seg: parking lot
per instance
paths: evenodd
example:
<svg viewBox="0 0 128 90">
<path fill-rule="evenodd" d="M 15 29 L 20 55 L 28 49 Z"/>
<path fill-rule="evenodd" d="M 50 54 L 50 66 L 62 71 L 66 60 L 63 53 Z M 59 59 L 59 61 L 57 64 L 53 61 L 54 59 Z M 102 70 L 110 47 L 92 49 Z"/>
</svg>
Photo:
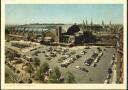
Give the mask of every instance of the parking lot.
<svg viewBox="0 0 128 90">
<path fill-rule="evenodd" d="M 75 77 L 76 82 L 79 83 L 104 83 L 104 82 L 106 79 L 108 72 L 108 68 L 112 67 L 111 66 L 112 58 L 113 53 L 114 55 L 115 49 L 113 48 L 100 47 L 101 51 L 103 54 L 100 58 L 98 62 L 95 63 L 96 65 L 93 66 L 95 59 L 89 66 L 85 64 L 85 61 L 90 58 L 91 58 L 94 53 L 97 52 L 95 53 L 99 54 L 98 50 L 96 46 L 88 48 L 86 48 L 83 46 L 78 46 L 71 48 L 67 47 L 55 46 L 47 46 L 43 45 L 42 47 L 32 51 L 26 53 L 27 55 L 33 57 L 31 58 L 38 57 L 41 61 L 42 64 L 45 60 L 46 61 L 48 62 L 51 69 L 56 66 L 58 66 L 60 69 L 62 76 L 65 76 L 66 72 L 68 71 L 72 72 Z"/>
</svg>

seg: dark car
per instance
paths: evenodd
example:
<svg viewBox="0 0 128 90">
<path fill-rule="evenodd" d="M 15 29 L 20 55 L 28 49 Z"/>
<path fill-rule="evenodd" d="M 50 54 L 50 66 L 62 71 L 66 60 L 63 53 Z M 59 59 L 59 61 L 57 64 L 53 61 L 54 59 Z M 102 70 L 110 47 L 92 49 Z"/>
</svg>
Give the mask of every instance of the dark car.
<svg viewBox="0 0 128 90">
<path fill-rule="evenodd" d="M 99 55 L 96 53 L 94 53 L 92 56 L 93 60 L 94 59 Z"/>
<path fill-rule="evenodd" d="M 61 56 L 60 60 L 59 58 L 57 62 L 59 63 L 64 62 L 62 61 L 66 59 L 62 59 L 62 57 Z"/>
<path fill-rule="evenodd" d="M 68 65 L 65 64 L 61 64 L 61 67 L 63 67 L 67 68 Z"/>
<path fill-rule="evenodd" d="M 51 57 L 47 57 L 46 60 L 51 60 L 52 58 Z"/>
<path fill-rule="evenodd" d="M 94 63 L 90 66 L 95 67 L 96 67 L 96 63 Z"/>
<path fill-rule="evenodd" d="M 81 56 L 80 55 L 76 55 L 76 59 L 79 59 Z"/>
<path fill-rule="evenodd" d="M 79 69 L 86 72 L 90 72 L 85 68 L 81 68 Z"/>
<path fill-rule="evenodd" d="M 102 51 L 101 48 L 98 47 L 97 49 L 100 53 Z"/>
<path fill-rule="evenodd" d="M 90 66 L 92 64 L 93 60 L 94 59 L 91 58 L 87 59 L 84 63 L 85 65 Z"/>
</svg>

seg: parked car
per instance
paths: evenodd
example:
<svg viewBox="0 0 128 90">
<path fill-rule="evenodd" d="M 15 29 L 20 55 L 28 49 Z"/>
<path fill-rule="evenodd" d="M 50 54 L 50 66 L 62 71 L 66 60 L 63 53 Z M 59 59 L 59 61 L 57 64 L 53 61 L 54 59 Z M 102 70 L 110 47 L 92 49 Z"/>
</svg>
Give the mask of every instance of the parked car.
<svg viewBox="0 0 128 90">
<path fill-rule="evenodd" d="M 79 59 L 81 56 L 80 55 L 76 55 L 76 59 Z"/>
<path fill-rule="evenodd" d="M 42 51 L 42 53 L 45 53 L 45 51 Z"/>
<path fill-rule="evenodd" d="M 72 59 L 70 59 L 69 62 L 72 63 L 75 61 Z"/>
<path fill-rule="evenodd" d="M 71 57 L 71 60 L 75 61 L 77 59 L 75 57 Z"/>
<path fill-rule="evenodd" d="M 110 79 L 111 77 L 111 75 L 109 74 L 107 74 L 107 79 Z"/>
<path fill-rule="evenodd" d="M 94 59 L 91 58 L 87 59 L 84 63 L 85 65 L 90 66 L 92 64 L 93 60 Z"/>
<path fill-rule="evenodd" d="M 112 59 L 115 60 L 115 54 L 113 54 Z"/>
<path fill-rule="evenodd" d="M 98 63 L 99 62 L 99 58 L 97 57 L 94 62 L 94 63 Z"/>
<path fill-rule="evenodd" d="M 95 53 L 91 56 L 93 59 L 97 59 L 96 58 L 98 55 L 99 54 Z"/>
<path fill-rule="evenodd" d="M 94 63 L 90 66 L 95 67 L 96 67 L 96 63 Z"/>
<path fill-rule="evenodd" d="M 67 68 L 68 65 L 66 64 L 61 64 L 61 67 L 63 67 Z"/>
<path fill-rule="evenodd" d="M 110 81 L 106 80 L 105 79 L 104 84 L 108 84 L 109 82 Z"/>
<path fill-rule="evenodd" d="M 83 50 L 81 53 L 81 54 L 85 55 L 87 52 Z"/>
<path fill-rule="evenodd" d="M 80 69 L 80 66 L 75 66 L 76 69 Z"/>
<path fill-rule="evenodd" d="M 63 59 L 58 59 L 57 63 L 58 62 L 59 63 L 63 62 Z"/>
<path fill-rule="evenodd" d="M 58 55 L 54 54 L 51 54 L 51 57 L 56 57 Z"/>
<path fill-rule="evenodd" d="M 72 55 L 76 53 L 77 52 L 73 51 L 71 53 Z"/>
<path fill-rule="evenodd" d="M 47 57 L 46 60 L 51 60 L 52 58 L 51 57 Z"/>
<path fill-rule="evenodd" d="M 97 48 L 97 49 L 100 53 L 102 51 L 100 47 Z"/>
<path fill-rule="evenodd" d="M 86 72 L 90 72 L 85 68 L 82 67 L 79 69 Z"/>
<path fill-rule="evenodd" d="M 102 56 L 103 56 L 103 52 L 100 52 L 99 55 Z"/>
<path fill-rule="evenodd" d="M 63 60 L 67 59 L 67 58 L 63 56 L 64 57 L 59 58 Z"/>
<path fill-rule="evenodd" d="M 45 54 L 45 57 L 49 57 L 49 55 L 47 54 Z"/>
</svg>

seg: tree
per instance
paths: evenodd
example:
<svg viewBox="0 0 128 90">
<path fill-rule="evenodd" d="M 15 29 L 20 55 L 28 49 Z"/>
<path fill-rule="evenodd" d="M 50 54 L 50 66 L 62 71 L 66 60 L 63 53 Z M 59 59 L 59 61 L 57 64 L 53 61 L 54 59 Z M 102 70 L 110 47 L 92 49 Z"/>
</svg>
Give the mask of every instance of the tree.
<svg viewBox="0 0 128 90">
<path fill-rule="evenodd" d="M 61 81 L 59 81 L 61 74 L 61 73 L 58 67 L 54 67 L 53 72 L 51 74 L 48 82 L 53 83 L 59 83 Z"/>
<path fill-rule="evenodd" d="M 45 73 L 49 70 L 49 66 L 47 62 L 43 62 L 45 63 L 41 64 L 39 68 L 36 73 L 35 79 L 42 81 L 44 81 L 44 77 Z"/>
<path fill-rule="evenodd" d="M 35 79 L 40 81 L 41 83 L 44 79 L 44 72 L 43 74 L 42 70 L 40 66 L 36 73 L 35 78 Z"/>
<path fill-rule="evenodd" d="M 55 67 L 54 69 L 54 73 L 57 79 L 59 79 L 61 75 L 61 73 L 58 67 Z"/>
<path fill-rule="evenodd" d="M 7 58 L 8 56 L 8 60 L 10 61 L 10 64 L 12 60 L 14 60 L 13 54 L 12 53 L 8 53 Z"/>
<path fill-rule="evenodd" d="M 31 63 L 29 63 L 26 69 L 26 71 L 30 74 L 30 78 L 31 78 L 31 74 L 34 72 L 34 68 L 32 67 Z"/>
<path fill-rule="evenodd" d="M 65 78 L 65 82 L 68 83 L 72 83 L 76 82 L 75 79 L 74 75 L 70 72 L 67 72 L 67 74 Z"/>
<path fill-rule="evenodd" d="M 112 73 L 112 69 L 110 67 L 108 70 L 109 75 L 110 74 Z"/>
<path fill-rule="evenodd" d="M 36 58 L 33 59 L 33 63 L 36 68 L 37 70 L 37 68 L 40 64 L 40 59 L 36 57 Z"/>
<path fill-rule="evenodd" d="M 47 62 L 43 62 L 42 67 L 41 65 L 43 73 L 47 72 L 49 70 L 49 66 Z"/>
</svg>

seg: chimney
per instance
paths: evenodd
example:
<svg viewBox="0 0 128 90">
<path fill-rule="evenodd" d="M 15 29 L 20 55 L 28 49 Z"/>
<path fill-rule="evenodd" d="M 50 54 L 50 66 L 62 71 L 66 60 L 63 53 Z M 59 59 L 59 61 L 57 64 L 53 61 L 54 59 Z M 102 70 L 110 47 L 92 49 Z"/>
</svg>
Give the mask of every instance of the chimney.
<svg viewBox="0 0 128 90">
<path fill-rule="evenodd" d="M 104 26 L 104 21 L 102 19 L 102 26 Z"/>
<path fill-rule="evenodd" d="M 56 41 L 60 42 L 61 40 L 62 29 L 61 25 L 57 30 L 57 38 L 58 40 Z"/>
</svg>

